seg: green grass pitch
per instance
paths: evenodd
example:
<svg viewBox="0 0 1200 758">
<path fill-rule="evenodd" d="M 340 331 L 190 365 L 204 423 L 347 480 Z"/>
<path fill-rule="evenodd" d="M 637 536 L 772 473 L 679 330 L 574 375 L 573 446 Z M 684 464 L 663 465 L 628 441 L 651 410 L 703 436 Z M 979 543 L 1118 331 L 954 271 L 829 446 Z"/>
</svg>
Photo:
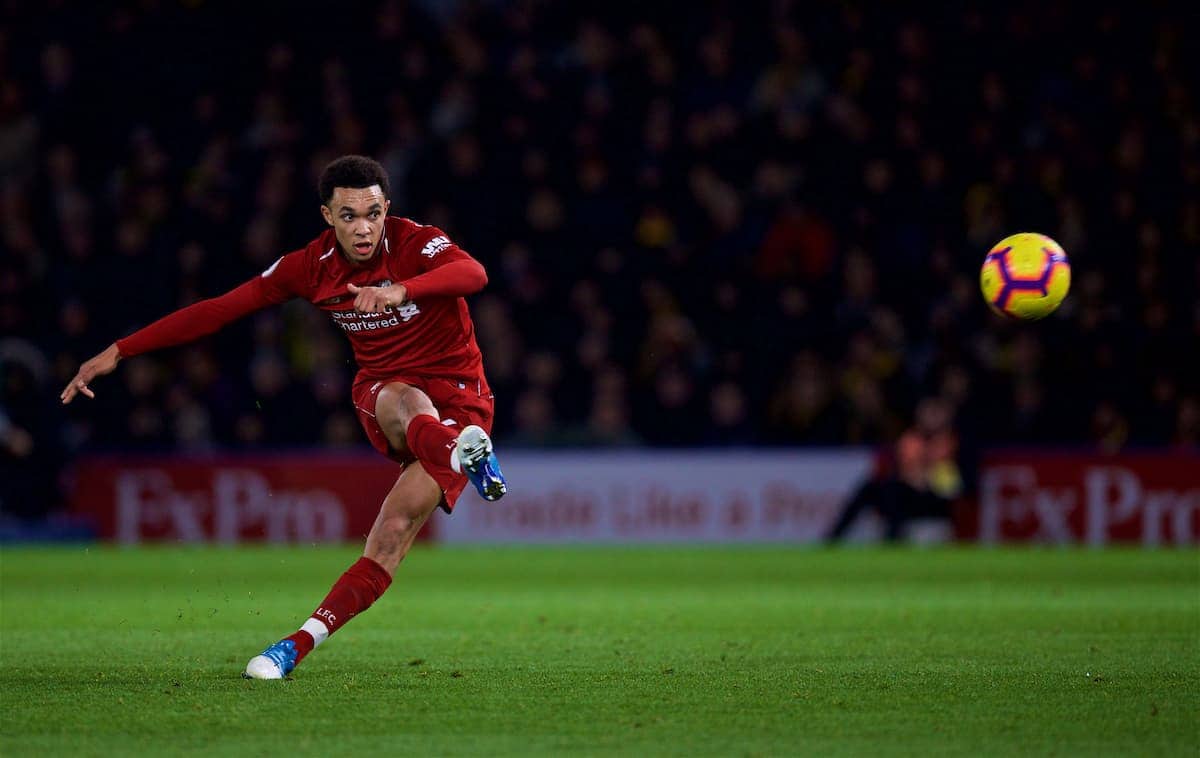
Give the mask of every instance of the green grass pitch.
<svg viewBox="0 0 1200 758">
<path fill-rule="evenodd" d="M 120 549 L 81 547 L 4 549 L 0 556 L 0 755 L 214 754 L 219 755 L 813 755 L 846 754 L 1194 755 L 1200 736 L 1200 556 L 1194 551 L 1085 550 L 948 548 L 935 550 L 742 548 L 419 548 L 405 561 L 389 594 L 305 661 L 290 682 L 251 682 L 239 678 L 246 659 L 299 624 L 357 552 L 348 548 Z"/>
</svg>

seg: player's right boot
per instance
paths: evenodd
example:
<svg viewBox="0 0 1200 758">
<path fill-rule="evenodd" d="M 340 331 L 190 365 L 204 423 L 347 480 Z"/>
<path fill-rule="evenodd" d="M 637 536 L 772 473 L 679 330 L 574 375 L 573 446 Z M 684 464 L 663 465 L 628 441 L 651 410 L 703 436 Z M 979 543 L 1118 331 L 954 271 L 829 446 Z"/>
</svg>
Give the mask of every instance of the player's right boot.
<svg viewBox="0 0 1200 758">
<path fill-rule="evenodd" d="M 478 425 L 468 425 L 460 433 L 457 439 L 457 453 L 462 471 L 485 500 L 492 501 L 500 499 L 506 492 L 506 482 L 493 449 L 493 444 L 487 433 Z"/>
<path fill-rule="evenodd" d="M 297 661 L 298 653 L 295 643 L 289 639 L 284 639 L 269 646 L 261 654 L 250 659 L 243 674 L 245 679 L 283 679 L 294 669 Z"/>
</svg>

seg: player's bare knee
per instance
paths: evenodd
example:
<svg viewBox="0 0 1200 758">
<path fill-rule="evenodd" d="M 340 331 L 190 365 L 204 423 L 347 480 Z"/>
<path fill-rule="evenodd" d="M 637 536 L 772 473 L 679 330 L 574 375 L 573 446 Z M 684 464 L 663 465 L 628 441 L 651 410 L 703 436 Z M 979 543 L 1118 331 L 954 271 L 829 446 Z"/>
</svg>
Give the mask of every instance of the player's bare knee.
<svg viewBox="0 0 1200 758">
<path fill-rule="evenodd" d="M 385 519 L 381 519 L 373 536 L 373 541 L 382 552 L 390 552 L 398 548 L 403 542 L 407 534 L 411 531 L 412 525 L 411 520 L 404 517 L 391 517 Z"/>
<path fill-rule="evenodd" d="M 421 521 L 405 514 L 398 514 L 379 519 L 368 542 L 364 555 L 384 567 L 392 573 L 403 559 L 415 537 L 415 532 L 421 527 Z"/>
<path fill-rule="evenodd" d="M 418 528 L 418 524 L 417 520 L 406 514 L 396 514 L 385 518 L 382 525 L 384 534 L 393 535 L 402 540 Z"/>
</svg>

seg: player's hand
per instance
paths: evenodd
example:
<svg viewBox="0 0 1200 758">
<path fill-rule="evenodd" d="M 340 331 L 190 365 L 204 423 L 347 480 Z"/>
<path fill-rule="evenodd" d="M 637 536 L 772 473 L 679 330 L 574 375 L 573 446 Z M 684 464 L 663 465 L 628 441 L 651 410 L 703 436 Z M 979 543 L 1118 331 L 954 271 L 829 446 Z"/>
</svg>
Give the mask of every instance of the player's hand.
<svg viewBox="0 0 1200 758">
<path fill-rule="evenodd" d="M 102 352 L 85 362 L 71 381 L 61 393 L 60 398 L 63 405 L 68 404 L 80 393 L 90 398 L 95 398 L 94 392 L 88 386 L 94 378 L 112 373 L 115 369 L 121 357 L 115 342 Z"/>
<path fill-rule="evenodd" d="M 407 300 L 407 290 L 403 284 L 394 284 L 384 287 L 365 286 L 360 287 L 351 283 L 347 285 L 349 292 L 355 295 L 354 308 L 357 312 L 368 313 L 378 313 L 383 311 L 387 308 L 399 306 Z"/>
</svg>

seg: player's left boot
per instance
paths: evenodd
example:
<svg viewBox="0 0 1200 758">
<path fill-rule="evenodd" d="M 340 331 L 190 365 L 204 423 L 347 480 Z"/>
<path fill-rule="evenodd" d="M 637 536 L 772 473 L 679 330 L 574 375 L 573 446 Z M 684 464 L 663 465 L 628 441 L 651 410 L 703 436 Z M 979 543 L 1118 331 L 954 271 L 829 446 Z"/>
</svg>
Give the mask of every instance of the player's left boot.
<svg viewBox="0 0 1200 758">
<path fill-rule="evenodd" d="M 500 499 L 506 492 L 506 482 L 493 449 L 493 444 L 487 433 L 478 425 L 467 425 L 459 435 L 457 442 L 457 452 L 462 472 L 466 474 L 484 500 L 493 501 Z"/>
<path fill-rule="evenodd" d="M 294 642 L 289 639 L 284 639 L 269 646 L 261 654 L 250 659 L 243 674 L 244 679 L 282 679 L 294 669 L 296 664 L 298 653 Z"/>
</svg>

